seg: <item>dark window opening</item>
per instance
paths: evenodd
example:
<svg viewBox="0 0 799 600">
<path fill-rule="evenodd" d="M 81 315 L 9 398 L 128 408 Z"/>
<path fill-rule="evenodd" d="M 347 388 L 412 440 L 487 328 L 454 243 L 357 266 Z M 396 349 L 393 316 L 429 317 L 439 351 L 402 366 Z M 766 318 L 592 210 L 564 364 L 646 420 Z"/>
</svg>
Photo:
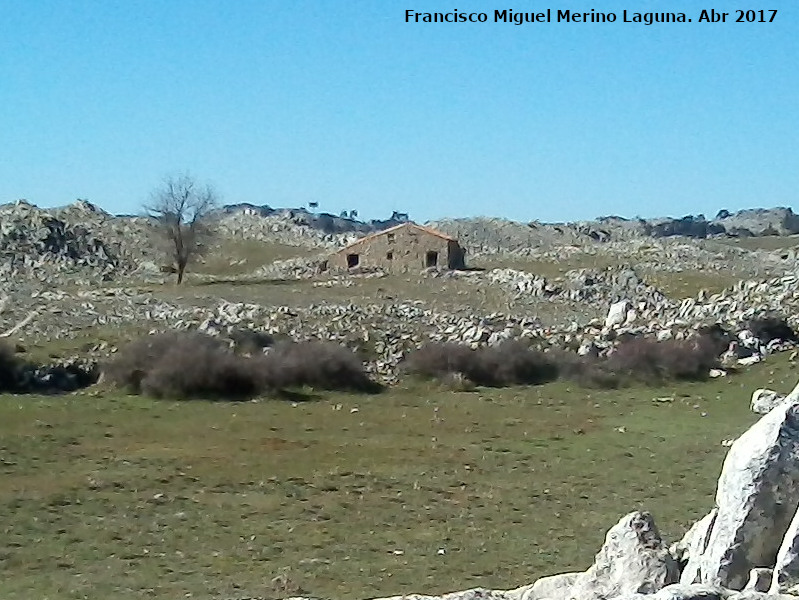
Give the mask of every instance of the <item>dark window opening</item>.
<svg viewBox="0 0 799 600">
<path fill-rule="evenodd" d="M 327 271 L 328 269 L 328 261 L 322 261 L 320 265 L 320 271 Z"/>
<path fill-rule="evenodd" d="M 389 260 L 393 260 L 393 253 L 394 252 L 390 251 L 386 253 L 386 259 Z"/>
<path fill-rule="evenodd" d="M 393 243 L 395 240 L 395 234 L 393 233 L 388 233 L 387 236 L 387 240 L 389 243 Z"/>
<path fill-rule="evenodd" d="M 348 268 L 358 267 L 359 263 L 359 254 L 348 254 L 347 257 L 347 264 Z"/>
<path fill-rule="evenodd" d="M 428 251 L 426 254 L 426 267 L 436 267 L 438 262 L 438 251 Z"/>
</svg>

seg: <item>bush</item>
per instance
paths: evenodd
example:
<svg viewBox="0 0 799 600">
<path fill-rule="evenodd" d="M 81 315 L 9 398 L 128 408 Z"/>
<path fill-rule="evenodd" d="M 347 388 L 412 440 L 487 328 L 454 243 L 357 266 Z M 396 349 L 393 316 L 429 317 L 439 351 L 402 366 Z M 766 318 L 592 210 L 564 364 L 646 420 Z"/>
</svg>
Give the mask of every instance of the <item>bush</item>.
<svg viewBox="0 0 799 600">
<path fill-rule="evenodd" d="M 719 367 L 719 344 L 711 337 L 704 334 L 685 340 L 668 340 L 660 342 L 652 339 L 638 338 L 620 344 L 613 353 L 606 358 L 604 364 L 593 365 L 594 378 L 605 376 L 612 381 L 616 380 L 620 383 L 635 382 L 656 385 L 675 380 L 684 381 L 700 381 L 708 378 L 710 369 Z"/>
<path fill-rule="evenodd" d="M 408 354 L 404 361 L 403 366 L 405 371 L 425 379 L 432 379 L 443 380 L 454 374 L 459 374 L 468 377 L 467 373 L 472 371 L 473 358 L 475 351 L 463 344 L 445 343 L 431 343 L 420 347 Z"/>
<path fill-rule="evenodd" d="M 262 352 L 266 348 L 273 346 L 275 342 L 274 336 L 266 333 L 248 329 L 239 329 L 231 332 L 229 337 L 233 342 L 236 350 L 240 352 L 253 354 Z"/>
<path fill-rule="evenodd" d="M 279 343 L 264 356 L 248 357 L 235 354 L 222 342 L 205 334 L 184 332 L 171 332 L 146 337 L 135 341 L 120 350 L 115 359 L 105 366 L 104 371 L 109 381 L 134 393 L 142 393 L 158 398 L 172 398 L 179 399 L 196 397 L 242 399 L 265 392 L 305 386 L 328 390 L 379 391 L 380 386 L 369 378 L 362 364 L 353 353 L 343 346 L 327 342 Z"/>
<path fill-rule="evenodd" d="M 543 352 L 530 348 L 520 341 L 511 340 L 503 342 L 496 346 L 481 348 L 475 354 L 475 360 L 471 371 L 466 373 L 467 377 L 479 385 L 498 387 L 519 384 L 531 385 L 544 383 L 556 379 L 558 375 L 557 369 L 554 364 Z"/>
<path fill-rule="evenodd" d="M 183 345 L 173 346 L 145 377 L 141 382 L 141 391 L 151 397 L 182 399 L 195 397 L 240 399 L 251 397 L 258 394 L 260 387 L 256 373 L 250 361 L 235 355 L 227 349 L 221 349 L 209 344 L 189 349 Z"/>
<path fill-rule="evenodd" d="M 109 381 L 116 385 L 127 389 L 133 393 L 141 393 L 143 380 L 157 367 L 163 364 L 166 356 L 173 350 L 177 350 L 179 354 L 190 354 L 202 348 L 212 348 L 222 352 L 223 346 L 219 341 L 207 335 L 190 332 L 167 332 L 137 339 L 120 349 L 113 359 L 105 365 L 104 370 L 105 375 Z"/>
<path fill-rule="evenodd" d="M 372 381 L 364 369 L 364 365 L 352 351 L 341 345 L 332 342 L 308 341 L 306 342 L 281 342 L 274 346 L 263 359 L 258 360 L 261 385 L 267 389 L 279 389 L 305 386 L 326 390 L 369 392 L 379 391 L 380 385 Z"/>
<path fill-rule="evenodd" d="M 612 371 L 607 360 L 592 356 L 580 356 L 575 353 L 566 351 L 558 351 L 550 353 L 552 359 L 557 365 L 560 378 L 573 381 L 584 387 L 595 388 L 615 389 L 621 387 L 623 383 L 621 376 L 617 373 Z"/>
<path fill-rule="evenodd" d="M 409 354 L 403 366 L 407 372 L 424 378 L 447 381 L 458 374 L 476 385 L 495 387 L 524 384 L 538 384 L 557 379 L 558 371 L 554 362 L 544 353 L 528 347 L 520 341 L 508 340 L 496 346 L 479 348 L 474 350 L 465 345 L 453 344 L 428 344 Z"/>
<path fill-rule="evenodd" d="M 235 355 L 220 341 L 207 335 L 193 332 L 168 332 L 139 339 L 122 348 L 111 362 L 106 365 L 105 372 L 109 381 L 134 393 L 143 393 L 161 398 L 214 397 L 241 397 L 255 394 L 258 390 L 256 373 L 244 359 Z"/>
<path fill-rule="evenodd" d="M 718 323 L 712 325 L 699 327 L 696 332 L 700 336 L 706 336 L 714 343 L 714 347 L 718 356 L 724 353 L 729 347 L 734 338 L 727 330 Z"/>
<path fill-rule="evenodd" d="M 22 365 L 20 360 L 16 357 L 14 349 L 4 341 L 0 341 L 0 392 L 14 392 L 18 390 L 21 382 L 22 372 Z"/>
<path fill-rule="evenodd" d="M 80 363 L 41 365 L 32 363 L 17 356 L 13 347 L 0 340 L 0 392 L 8 392 L 21 394 L 30 393 L 56 393 L 73 391 L 80 388 L 86 387 L 96 382 L 97 374 L 95 366 Z"/>
<path fill-rule="evenodd" d="M 685 340 L 668 340 L 660 342 L 650 338 L 630 338 L 619 344 L 612 353 L 605 357 L 578 356 L 568 352 L 552 353 L 552 358 L 557 365 L 560 377 L 573 381 L 585 387 L 613 389 L 633 384 L 661 385 L 671 381 L 701 381 L 708 378 L 710 369 L 719 367 L 719 356 L 727 348 L 720 337 L 704 333 Z"/>
<path fill-rule="evenodd" d="M 796 333 L 788 323 L 784 316 L 774 313 L 770 313 L 750 319 L 747 324 L 747 328 L 766 345 L 773 340 L 779 340 L 787 342 L 798 342 L 799 338 Z"/>
</svg>

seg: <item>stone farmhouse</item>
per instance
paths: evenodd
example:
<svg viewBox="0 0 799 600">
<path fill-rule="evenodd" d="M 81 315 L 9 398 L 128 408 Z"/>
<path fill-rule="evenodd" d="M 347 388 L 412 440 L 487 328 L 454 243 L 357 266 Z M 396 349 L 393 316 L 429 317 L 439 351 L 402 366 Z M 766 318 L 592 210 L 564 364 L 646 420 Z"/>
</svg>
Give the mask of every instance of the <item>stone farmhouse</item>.
<svg viewBox="0 0 799 600">
<path fill-rule="evenodd" d="M 329 261 L 329 267 L 337 270 L 366 269 L 378 268 L 390 272 L 401 272 L 418 271 L 426 268 L 465 269 L 464 252 L 456 239 L 428 227 L 407 222 L 364 237 L 336 252 Z"/>
</svg>

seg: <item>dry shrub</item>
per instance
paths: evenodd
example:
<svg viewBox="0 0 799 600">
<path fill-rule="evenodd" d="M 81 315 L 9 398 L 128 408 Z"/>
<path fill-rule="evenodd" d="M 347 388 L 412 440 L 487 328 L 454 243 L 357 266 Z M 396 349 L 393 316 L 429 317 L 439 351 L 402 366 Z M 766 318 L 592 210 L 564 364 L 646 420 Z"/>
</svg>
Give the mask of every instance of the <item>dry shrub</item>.
<svg viewBox="0 0 799 600">
<path fill-rule="evenodd" d="M 560 377 L 575 382 L 584 387 L 614 389 L 633 384 L 662 385 L 671 381 L 701 381 L 708 378 L 710 369 L 719 367 L 719 356 L 726 348 L 721 332 L 715 329 L 713 334 L 703 333 L 685 340 L 669 340 L 660 342 L 650 338 L 630 338 L 620 343 L 612 353 L 605 357 L 579 356 L 573 353 L 562 351 L 550 353 L 551 358 L 557 365 Z"/>
<path fill-rule="evenodd" d="M 379 391 L 380 386 L 369 378 L 362 363 L 354 352 L 343 346 L 332 342 L 314 341 L 305 342 L 281 342 L 274 346 L 263 359 L 258 360 L 261 384 L 268 389 L 278 389 L 298 387 L 308 387 L 324 390 L 371 392 Z"/>
<path fill-rule="evenodd" d="M 0 392 L 10 392 L 20 394 L 38 393 L 47 394 L 73 391 L 91 385 L 97 381 L 98 373 L 95 365 L 73 361 L 69 363 L 55 364 L 38 364 L 22 358 L 16 354 L 17 350 L 0 339 Z"/>
<path fill-rule="evenodd" d="M 439 380 L 445 390 L 456 392 L 470 392 L 475 390 L 476 386 L 474 383 L 461 373 L 449 373 Z"/>
<path fill-rule="evenodd" d="M 428 344 L 409 354 L 404 363 L 404 368 L 408 373 L 425 378 L 446 381 L 458 374 L 477 385 L 499 387 L 512 385 L 539 384 L 556 379 L 558 374 L 556 364 L 544 353 L 530 348 L 520 341 L 508 340 L 496 346 L 478 348 L 474 350 L 465 345 L 455 344 Z"/>
<path fill-rule="evenodd" d="M 776 313 L 768 313 L 747 321 L 747 328 L 758 338 L 765 344 L 773 340 L 779 340 L 787 342 L 795 342 L 799 340 L 796 333 L 788 323 L 785 317 Z"/>
<path fill-rule="evenodd" d="M 104 365 L 103 372 L 108 381 L 133 393 L 140 393 L 142 381 L 175 345 L 189 347 L 194 339 L 199 343 L 206 343 L 207 336 L 183 332 L 168 332 L 140 338 L 121 348 L 116 354 L 113 359 Z"/>
<path fill-rule="evenodd" d="M 0 392 L 12 392 L 17 391 L 20 385 L 20 381 L 22 368 L 21 362 L 15 354 L 15 349 L 4 341 L 0 341 Z"/>
<path fill-rule="evenodd" d="M 549 353 L 551 359 L 557 365 L 559 378 L 572 381 L 584 387 L 594 388 L 615 389 L 621 387 L 623 383 L 621 376 L 610 368 L 607 360 L 591 356 L 581 356 L 573 352 L 558 350 Z"/>
<path fill-rule="evenodd" d="M 134 393 L 142 393 L 159 398 L 218 398 L 243 399 L 265 392 L 305 386 L 326 390 L 379 391 L 380 387 L 368 377 L 362 364 L 353 353 L 343 346 L 325 342 L 279 343 L 266 356 L 248 357 L 235 354 L 222 342 L 205 334 L 185 332 L 170 332 L 146 337 L 133 342 L 119 351 L 114 360 L 106 365 L 104 371 L 109 381 Z"/>
<path fill-rule="evenodd" d="M 717 323 L 710 325 L 702 326 L 697 329 L 697 335 L 707 337 L 713 342 L 716 353 L 719 356 L 728 349 L 730 342 L 734 340 L 734 338 L 729 331 L 724 328 L 721 324 Z"/>
<path fill-rule="evenodd" d="M 409 353 L 404 362 L 404 368 L 407 372 L 425 379 L 435 379 L 443 381 L 451 375 L 456 374 L 464 375 L 471 370 L 473 359 L 474 351 L 466 345 L 450 343 L 429 343 Z"/>
<path fill-rule="evenodd" d="M 659 385 L 672 381 L 701 381 L 708 378 L 710 369 L 719 367 L 719 343 L 712 336 L 700 335 L 686 340 L 668 340 L 659 342 L 648 338 L 635 338 L 621 343 L 612 354 L 603 359 L 592 359 L 586 358 L 579 362 L 571 372 L 572 377 L 582 384 L 591 387 L 614 388 L 634 383 L 640 383 L 650 385 Z"/>
<path fill-rule="evenodd" d="M 169 398 L 180 399 L 198 397 L 240 399 L 256 396 L 260 389 L 256 373 L 249 362 L 226 350 L 221 351 L 207 346 L 196 348 L 189 352 L 184 348 L 174 348 L 165 355 L 163 361 L 154 367 L 141 382 L 141 389 L 144 394 L 157 398 Z"/>
<path fill-rule="evenodd" d="M 475 353 L 476 359 L 473 365 L 473 370 L 466 374 L 469 379 L 481 385 L 498 387 L 518 384 L 527 385 L 533 385 L 555 380 L 558 375 L 557 366 L 544 353 L 529 347 L 520 341 L 510 340 L 503 342 L 496 346 L 481 348 Z"/>
<path fill-rule="evenodd" d="M 239 398 L 254 395 L 259 390 L 255 371 L 246 360 L 236 356 L 220 341 L 207 335 L 193 332 L 168 332 L 139 339 L 122 348 L 104 370 L 109 381 L 134 393 L 143 393 L 160 398 L 223 397 Z"/>
<path fill-rule="evenodd" d="M 263 349 L 268 348 L 274 345 L 275 341 L 274 337 L 267 333 L 249 329 L 238 329 L 231 332 L 229 337 L 233 341 L 236 351 L 243 353 L 255 354 L 263 351 Z"/>
</svg>

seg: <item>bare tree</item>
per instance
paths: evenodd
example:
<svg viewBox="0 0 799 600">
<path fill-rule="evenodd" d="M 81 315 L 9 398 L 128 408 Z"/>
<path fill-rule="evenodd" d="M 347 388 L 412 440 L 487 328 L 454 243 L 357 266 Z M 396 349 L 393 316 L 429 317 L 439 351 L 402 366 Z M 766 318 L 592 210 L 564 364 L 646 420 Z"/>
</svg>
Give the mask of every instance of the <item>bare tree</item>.
<svg viewBox="0 0 799 600">
<path fill-rule="evenodd" d="M 219 203 L 217 193 L 210 185 L 200 185 L 191 175 L 168 176 L 151 194 L 150 202 L 144 207 L 148 215 L 155 220 L 158 234 L 164 244 L 164 251 L 172 261 L 177 275 L 177 284 L 182 283 L 187 266 L 206 250 L 214 232 L 209 219 Z"/>
</svg>

